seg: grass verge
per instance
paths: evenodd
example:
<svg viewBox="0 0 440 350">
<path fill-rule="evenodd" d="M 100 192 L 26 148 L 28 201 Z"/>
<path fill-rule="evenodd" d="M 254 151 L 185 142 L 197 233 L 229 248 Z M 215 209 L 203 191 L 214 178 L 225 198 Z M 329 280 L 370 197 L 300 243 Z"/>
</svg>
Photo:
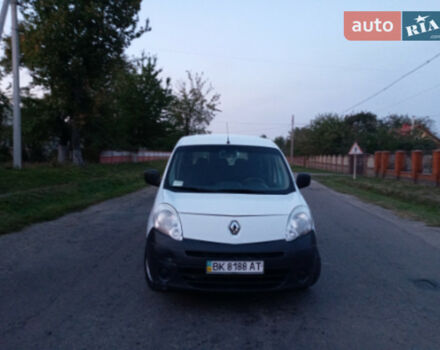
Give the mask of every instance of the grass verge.
<svg viewBox="0 0 440 350">
<path fill-rule="evenodd" d="M 390 180 L 378 178 L 360 177 L 355 180 L 348 176 L 317 176 L 315 180 L 337 191 L 354 195 L 365 201 L 370 202 L 395 211 L 400 216 L 422 221 L 432 226 L 440 226 L 440 188 L 421 184 L 415 184 L 405 181 Z"/>
<path fill-rule="evenodd" d="M 146 163 L 120 164 L 92 164 L 81 168 L 73 166 L 53 166 L 45 164 L 26 166 L 23 170 L 8 169 L 4 167 L 0 168 L 0 234 L 18 230 L 27 225 L 37 222 L 54 219 L 65 214 L 111 198 L 135 191 L 144 187 L 143 172 L 146 168 L 152 167 L 163 170 L 165 164 L 163 160 Z"/>
</svg>

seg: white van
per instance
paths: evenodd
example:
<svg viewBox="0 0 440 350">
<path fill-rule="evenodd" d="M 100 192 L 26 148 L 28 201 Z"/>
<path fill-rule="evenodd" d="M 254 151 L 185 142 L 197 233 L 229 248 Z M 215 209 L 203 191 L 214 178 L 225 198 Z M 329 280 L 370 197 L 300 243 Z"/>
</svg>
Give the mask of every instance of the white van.
<svg viewBox="0 0 440 350">
<path fill-rule="evenodd" d="M 159 187 L 148 221 L 144 265 L 148 285 L 154 290 L 181 289 L 219 291 L 241 291 L 274 290 L 292 288 L 307 288 L 318 280 L 320 273 L 320 258 L 316 241 L 314 223 L 308 206 L 298 189 L 310 185 L 310 174 L 299 174 L 295 179 L 287 161 L 277 146 L 269 139 L 238 135 L 199 135 L 180 138 L 169 160 L 162 180 L 157 170 L 147 170 L 144 177 L 147 183 Z"/>
</svg>

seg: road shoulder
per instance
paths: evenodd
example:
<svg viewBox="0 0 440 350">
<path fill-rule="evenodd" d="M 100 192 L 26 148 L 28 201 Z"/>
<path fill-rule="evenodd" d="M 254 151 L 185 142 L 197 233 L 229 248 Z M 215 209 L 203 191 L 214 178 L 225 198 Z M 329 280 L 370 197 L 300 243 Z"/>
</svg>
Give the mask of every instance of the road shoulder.
<svg viewBox="0 0 440 350">
<path fill-rule="evenodd" d="M 388 222 L 399 228 L 402 233 L 413 235 L 418 237 L 430 245 L 439 249 L 440 249 L 440 228 L 426 225 L 424 222 L 408 219 L 400 216 L 392 210 L 364 201 L 353 195 L 339 192 L 316 181 L 312 181 L 312 188 L 324 189 L 330 192 L 334 195 L 342 199 L 351 205 L 363 211 L 370 213 L 380 219 Z"/>
</svg>

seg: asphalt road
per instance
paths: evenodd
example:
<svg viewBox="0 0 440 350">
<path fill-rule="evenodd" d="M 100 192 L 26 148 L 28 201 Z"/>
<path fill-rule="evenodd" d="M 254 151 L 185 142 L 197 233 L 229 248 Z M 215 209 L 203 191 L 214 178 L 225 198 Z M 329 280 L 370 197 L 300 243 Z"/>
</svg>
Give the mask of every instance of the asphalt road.
<svg viewBox="0 0 440 350">
<path fill-rule="evenodd" d="M 400 219 L 387 211 L 361 202 L 351 197 L 335 193 L 317 184 L 303 191 L 314 212 L 323 264 L 321 280 L 308 292 L 288 292 L 267 294 L 219 295 L 184 293 L 154 293 L 147 289 L 143 275 L 144 225 L 155 192 L 150 189 L 106 202 L 50 222 L 34 225 L 21 232 L 0 236 L 0 349 L 272 349 L 440 349 L 440 229 L 427 228 L 421 224 Z"/>
</svg>

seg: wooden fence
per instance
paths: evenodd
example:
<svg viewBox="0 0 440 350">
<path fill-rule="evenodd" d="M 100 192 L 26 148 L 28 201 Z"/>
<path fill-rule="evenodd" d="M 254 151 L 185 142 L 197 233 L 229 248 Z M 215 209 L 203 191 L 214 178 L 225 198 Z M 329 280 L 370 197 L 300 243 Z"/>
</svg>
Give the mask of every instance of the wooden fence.
<svg viewBox="0 0 440 350">
<path fill-rule="evenodd" d="M 168 159 L 172 152 L 152 151 L 140 151 L 136 152 L 118 151 L 105 151 L 100 154 L 100 163 L 107 164 L 123 163 L 144 162 L 155 160 Z"/>
</svg>

